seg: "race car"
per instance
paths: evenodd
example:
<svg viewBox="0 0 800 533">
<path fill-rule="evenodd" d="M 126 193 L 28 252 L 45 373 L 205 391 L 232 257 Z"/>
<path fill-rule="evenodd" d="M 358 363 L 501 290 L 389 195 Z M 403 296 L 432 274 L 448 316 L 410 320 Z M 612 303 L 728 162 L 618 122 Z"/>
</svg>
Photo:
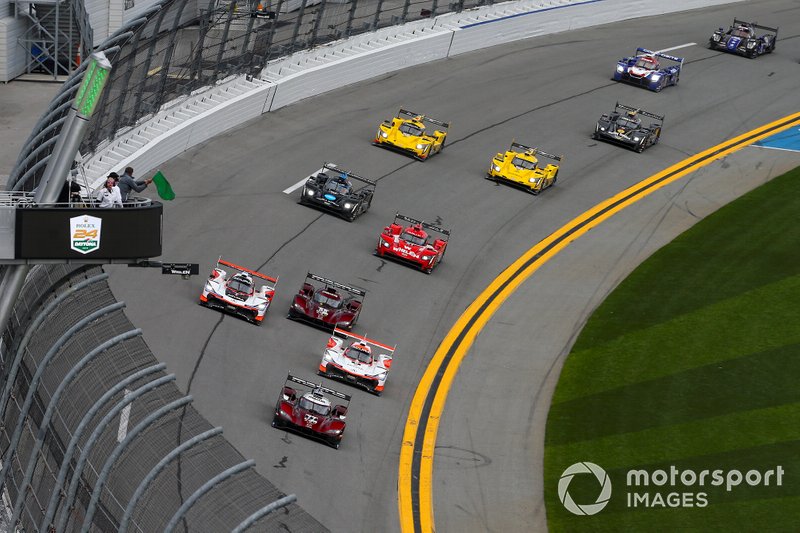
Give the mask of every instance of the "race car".
<svg viewBox="0 0 800 533">
<path fill-rule="evenodd" d="M 637 48 L 635 56 L 619 59 L 613 77 L 614 81 L 622 81 L 642 86 L 659 93 L 665 87 L 678 84 L 681 70 L 684 60 L 685 59 L 659 52 L 654 52 L 644 48 Z M 666 65 L 661 64 L 660 58 L 673 62 Z"/>
<path fill-rule="evenodd" d="M 721 26 L 709 39 L 709 47 L 713 50 L 720 50 L 738 54 L 751 58 L 755 58 L 762 54 L 770 53 L 775 50 L 778 29 L 759 25 L 755 23 L 735 19 L 727 31 Z M 757 28 L 771 33 L 765 33 L 760 36 L 756 34 Z"/>
<path fill-rule="evenodd" d="M 557 161 L 562 161 L 563 156 L 552 155 L 537 148 L 530 147 L 516 142 L 512 142 L 509 150 L 504 153 L 499 153 L 492 159 L 486 178 L 499 183 L 503 183 L 523 189 L 535 195 L 556 183 L 559 166 L 555 164 L 548 164 L 544 167 L 539 167 L 537 155 L 544 156 Z"/>
<path fill-rule="evenodd" d="M 393 259 L 413 266 L 429 274 L 443 260 L 450 235 L 450 231 L 437 226 L 397 213 L 391 225 L 385 227 L 379 238 L 375 254 L 380 257 Z M 432 244 L 430 236 L 426 229 L 436 233 L 441 237 L 434 238 Z M 407 221 L 410 225 L 403 227 L 397 220 Z"/>
<path fill-rule="evenodd" d="M 378 396 L 383 392 L 387 376 L 392 362 L 393 354 L 396 348 L 340 329 L 336 328 L 328 342 L 318 370 L 319 375 L 349 383 L 361 387 Z"/>
<path fill-rule="evenodd" d="M 444 128 L 449 128 L 449 123 L 444 122 L 430 118 L 424 115 L 400 109 L 396 117 L 381 124 L 373 141 L 373 145 L 390 149 L 413 156 L 418 160 L 423 161 L 440 152 L 444 149 L 447 131 L 435 129 L 432 134 L 426 133 L 426 124 L 430 124 Z"/>
<path fill-rule="evenodd" d="M 278 279 L 229 262 L 219 258 L 217 264 L 206 281 L 200 297 L 200 305 L 219 310 L 241 317 L 257 325 L 261 324 L 272 300 Z M 256 291 L 254 277 L 268 282 Z M 224 266 L 234 271 L 230 275 L 219 266 Z"/>
<path fill-rule="evenodd" d="M 616 103 L 614 110 L 611 114 L 603 114 L 598 121 L 592 138 L 624 145 L 633 149 L 639 153 L 658 142 L 660 137 L 662 124 L 665 117 L 639 109 Z M 659 122 L 652 122 L 648 125 L 643 124 L 640 115 L 654 119 Z M 627 112 L 621 114 L 620 109 Z"/>
<path fill-rule="evenodd" d="M 351 396 L 289 374 L 285 382 L 274 410 L 272 427 L 291 431 L 304 436 L 321 441 L 338 450 L 346 427 L 345 421 Z M 332 407 L 332 401 L 326 395 L 345 401 L 346 405 L 339 404 Z M 298 384 L 311 390 L 304 393 L 297 389 Z"/>
<path fill-rule="evenodd" d="M 369 209 L 374 193 L 376 182 L 342 169 L 331 163 L 324 163 L 322 168 L 307 178 L 301 192 L 299 203 L 319 208 L 334 213 L 351 222 Z M 360 187 L 356 188 L 351 180 L 356 180 L 365 184 Z"/>
<path fill-rule="evenodd" d="M 288 318 L 309 323 L 309 324 L 329 330 L 336 328 L 351 329 L 359 317 L 366 291 L 362 288 L 345 284 L 308 272 L 305 281 L 294 299 L 288 313 Z M 321 283 L 315 287 L 309 280 Z"/>
</svg>

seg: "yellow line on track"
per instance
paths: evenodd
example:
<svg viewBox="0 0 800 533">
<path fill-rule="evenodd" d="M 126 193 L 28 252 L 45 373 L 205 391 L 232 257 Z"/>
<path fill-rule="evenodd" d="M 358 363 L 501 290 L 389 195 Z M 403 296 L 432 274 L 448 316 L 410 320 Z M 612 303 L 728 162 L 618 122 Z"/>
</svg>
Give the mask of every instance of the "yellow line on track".
<svg viewBox="0 0 800 533">
<path fill-rule="evenodd" d="M 456 322 L 437 349 L 421 379 L 411 403 L 404 431 L 400 453 L 398 483 L 398 502 L 401 530 L 405 533 L 426 533 L 435 531 L 432 495 L 432 482 L 434 451 L 440 418 L 451 386 L 461 363 L 480 331 L 508 297 L 532 274 L 569 244 L 613 215 L 657 190 L 712 162 L 766 137 L 800 124 L 800 112 L 765 125 L 692 156 L 644 180 L 593 207 L 575 218 L 535 245 L 500 274 L 472 303 Z"/>
</svg>

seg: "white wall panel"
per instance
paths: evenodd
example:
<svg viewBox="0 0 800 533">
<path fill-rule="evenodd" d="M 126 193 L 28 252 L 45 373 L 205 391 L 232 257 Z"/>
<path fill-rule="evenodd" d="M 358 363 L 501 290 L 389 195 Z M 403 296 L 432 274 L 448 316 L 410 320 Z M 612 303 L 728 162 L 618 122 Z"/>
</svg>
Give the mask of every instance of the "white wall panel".
<svg viewBox="0 0 800 533">
<path fill-rule="evenodd" d="M 21 18 L 17 19 L 13 17 L 0 18 L 0 82 L 7 82 L 24 73 L 26 61 L 26 51 L 18 44 L 18 40 L 23 34 L 27 26 L 26 20 Z M 9 6 L 6 2 L 6 10 Z"/>
<path fill-rule="evenodd" d="M 287 76 L 278 81 L 278 89 L 270 110 L 275 110 L 305 98 L 349 84 L 361 81 L 404 68 L 446 58 L 452 32 L 448 31 L 423 37 L 402 43 L 397 43 L 371 51 L 341 59 Z"/>
</svg>

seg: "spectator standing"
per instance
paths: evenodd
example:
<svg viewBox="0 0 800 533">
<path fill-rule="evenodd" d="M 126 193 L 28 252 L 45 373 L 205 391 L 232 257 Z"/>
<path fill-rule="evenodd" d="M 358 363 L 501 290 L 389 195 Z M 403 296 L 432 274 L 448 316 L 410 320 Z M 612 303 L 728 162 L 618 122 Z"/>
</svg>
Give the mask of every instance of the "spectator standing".
<svg viewBox="0 0 800 533">
<path fill-rule="evenodd" d="M 119 187 L 116 184 L 119 177 L 115 172 L 111 172 L 107 178 L 105 185 L 100 189 L 96 195 L 96 199 L 100 202 L 98 207 L 104 208 L 113 207 L 122 207 L 122 201 Z"/>
<path fill-rule="evenodd" d="M 118 185 L 121 194 L 121 198 L 123 202 L 127 201 L 129 195 L 132 190 L 136 192 L 142 192 L 152 181 L 152 179 L 136 180 L 133 176 L 134 171 L 132 167 L 127 167 L 124 172 L 124 174 L 120 177 Z"/>
</svg>

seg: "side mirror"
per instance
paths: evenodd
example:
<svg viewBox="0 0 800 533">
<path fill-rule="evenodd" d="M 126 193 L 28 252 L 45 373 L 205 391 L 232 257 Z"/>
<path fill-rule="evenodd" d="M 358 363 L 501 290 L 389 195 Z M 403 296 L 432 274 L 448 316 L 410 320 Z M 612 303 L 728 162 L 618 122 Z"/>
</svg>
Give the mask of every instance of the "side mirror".
<svg viewBox="0 0 800 533">
<path fill-rule="evenodd" d="M 391 368 L 392 362 L 392 357 L 384 354 L 382 362 L 383 367 L 387 369 L 387 370 Z"/>
<path fill-rule="evenodd" d="M 349 302 L 348 301 L 347 308 L 354 312 L 360 309 L 361 305 L 361 301 L 353 300 Z"/>
<path fill-rule="evenodd" d="M 300 291 L 301 294 L 307 297 L 310 297 L 313 293 L 313 288 L 312 284 L 304 283 Z"/>
<path fill-rule="evenodd" d="M 341 420 L 345 420 L 347 413 L 348 408 L 342 405 L 336 405 L 333 410 L 332 413 L 333 416 Z"/>
<path fill-rule="evenodd" d="M 436 239 L 433 244 L 434 248 L 438 250 L 444 247 L 445 246 L 447 241 L 440 239 Z"/>
<path fill-rule="evenodd" d="M 285 401 L 294 401 L 296 397 L 296 392 L 293 388 L 289 387 L 283 387 L 282 394 L 282 399 Z"/>
</svg>

